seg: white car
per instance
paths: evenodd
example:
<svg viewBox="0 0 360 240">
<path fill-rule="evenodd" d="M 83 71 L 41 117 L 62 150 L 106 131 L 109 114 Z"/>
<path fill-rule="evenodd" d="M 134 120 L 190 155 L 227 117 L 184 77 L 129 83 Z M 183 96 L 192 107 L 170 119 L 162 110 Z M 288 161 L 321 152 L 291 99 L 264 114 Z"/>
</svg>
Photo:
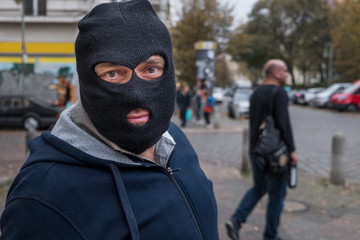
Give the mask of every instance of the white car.
<svg viewBox="0 0 360 240">
<path fill-rule="evenodd" d="M 324 88 L 310 88 L 306 90 L 304 94 L 304 103 L 302 103 L 306 105 L 310 104 L 310 102 L 314 99 L 316 94 L 320 93 L 326 89 Z"/>
<path fill-rule="evenodd" d="M 220 87 L 214 87 L 213 90 L 213 98 L 215 99 L 216 103 L 222 103 L 224 99 L 224 89 Z"/>
<path fill-rule="evenodd" d="M 248 117 L 249 115 L 250 102 L 250 98 L 252 94 L 253 90 L 238 90 L 236 91 L 235 91 L 229 103 L 228 108 L 228 114 L 230 118 L 234 118 L 237 119 L 241 117 Z"/>
<path fill-rule="evenodd" d="M 322 92 L 321 93 L 317 93 L 314 98 L 311 102 L 311 105 L 318 107 L 328 107 L 328 104 L 329 106 L 331 96 L 337 93 L 341 93 L 345 88 L 351 85 L 351 83 L 336 83 L 334 84 L 333 84 L 327 88 Z"/>
</svg>

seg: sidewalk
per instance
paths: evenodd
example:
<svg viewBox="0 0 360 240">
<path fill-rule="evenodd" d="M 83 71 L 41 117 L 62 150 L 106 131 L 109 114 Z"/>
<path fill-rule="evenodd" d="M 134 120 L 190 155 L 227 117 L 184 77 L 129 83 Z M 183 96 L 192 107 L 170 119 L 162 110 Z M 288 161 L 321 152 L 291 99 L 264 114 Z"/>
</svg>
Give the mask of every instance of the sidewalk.
<svg viewBox="0 0 360 240">
<path fill-rule="evenodd" d="M 360 197 L 359 199 L 360 188 L 359 184 L 347 184 L 347 186 L 343 187 L 329 185 L 328 180 L 317 176 L 314 176 L 300 172 L 298 187 L 295 189 L 289 189 L 286 200 L 279 230 L 279 235 L 284 240 L 360 240 Z M 231 215 L 244 194 L 252 184 L 251 176 L 241 176 L 237 167 L 226 167 L 215 165 L 199 159 L 204 171 L 214 184 L 214 189 L 218 205 L 219 219 L 219 227 L 220 239 L 224 240 L 228 239 L 225 230 L 224 223 Z M 241 230 L 241 240 L 262 240 L 262 236 L 264 225 L 267 200 L 266 195 L 254 210 Z M 246 121 L 235 121 L 222 117 L 219 129 L 208 129 L 198 125 L 193 122 L 189 122 L 183 130 L 186 134 L 197 132 L 213 134 L 224 132 L 241 132 L 243 128 L 247 125 Z M 174 123 L 179 123 L 178 119 L 173 118 Z"/>
</svg>

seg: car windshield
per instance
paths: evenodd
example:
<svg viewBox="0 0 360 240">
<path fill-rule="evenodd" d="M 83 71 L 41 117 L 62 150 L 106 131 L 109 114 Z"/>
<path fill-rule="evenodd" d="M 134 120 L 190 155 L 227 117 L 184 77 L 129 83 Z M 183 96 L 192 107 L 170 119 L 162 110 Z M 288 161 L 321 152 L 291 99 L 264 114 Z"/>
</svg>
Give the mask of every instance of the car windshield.
<svg viewBox="0 0 360 240">
<path fill-rule="evenodd" d="M 331 85 L 331 86 L 322 92 L 325 94 L 331 93 L 335 91 L 339 88 L 338 85 Z"/>
<path fill-rule="evenodd" d="M 222 88 L 218 88 L 216 87 L 213 89 L 213 93 L 222 93 L 223 92 Z"/>
<path fill-rule="evenodd" d="M 307 90 L 309 91 L 307 92 L 311 93 L 315 93 L 323 91 L 323 89 L 321 88 L 312 88 Z"/>
<path fill-rule="evenodd" d="M 343 92 L 344 94 L 348 94 L 352 93 L 359 88 L 359 85 L 355 84 L 351 85 L 344 90 Z"/>
<path fill-rule="evenodd" d="M 241 101 L 245 101 L 249 100 L 251 93 L 252 92 L 247 92 L 243 91 L 245 92 L 236 92 L 234 96 L 234 101 L 237 102 Z"/>
</svg>

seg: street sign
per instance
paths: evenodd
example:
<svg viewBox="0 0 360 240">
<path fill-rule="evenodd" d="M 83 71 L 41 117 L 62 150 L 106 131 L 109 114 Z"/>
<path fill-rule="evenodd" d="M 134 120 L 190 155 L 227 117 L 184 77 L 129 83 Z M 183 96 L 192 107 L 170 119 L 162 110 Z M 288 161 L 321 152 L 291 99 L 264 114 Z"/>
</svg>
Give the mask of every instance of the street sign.
<svg viewBox="0 0 360 240">
<path fill-rule="evenodd" d="M 197 43 L 196 41 L 194 48 L 197 50 L 215 50 L 216 48 L 216 42 L 212 41 L 198 41 Z"/>
</svg>

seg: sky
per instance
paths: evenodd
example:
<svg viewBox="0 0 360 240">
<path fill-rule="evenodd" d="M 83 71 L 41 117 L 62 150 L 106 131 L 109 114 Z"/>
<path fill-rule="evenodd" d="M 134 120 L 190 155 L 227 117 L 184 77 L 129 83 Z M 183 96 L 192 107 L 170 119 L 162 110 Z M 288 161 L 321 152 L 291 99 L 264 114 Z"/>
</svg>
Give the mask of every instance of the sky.
<svg viewBox="0 0 360 240">
<path fill-rule="evenodd" d="M 238 25 L 241 23 L 245 23 L 247 20 L 247 15 L 250 13 L 253 6 L 258 0 L 223 0 L 225 3 L 225 1 L 229 3 L 230 6 L 235 6 L 234 9 L 233 13 L 234 19 L 234 25 Z"/>
</svg>

